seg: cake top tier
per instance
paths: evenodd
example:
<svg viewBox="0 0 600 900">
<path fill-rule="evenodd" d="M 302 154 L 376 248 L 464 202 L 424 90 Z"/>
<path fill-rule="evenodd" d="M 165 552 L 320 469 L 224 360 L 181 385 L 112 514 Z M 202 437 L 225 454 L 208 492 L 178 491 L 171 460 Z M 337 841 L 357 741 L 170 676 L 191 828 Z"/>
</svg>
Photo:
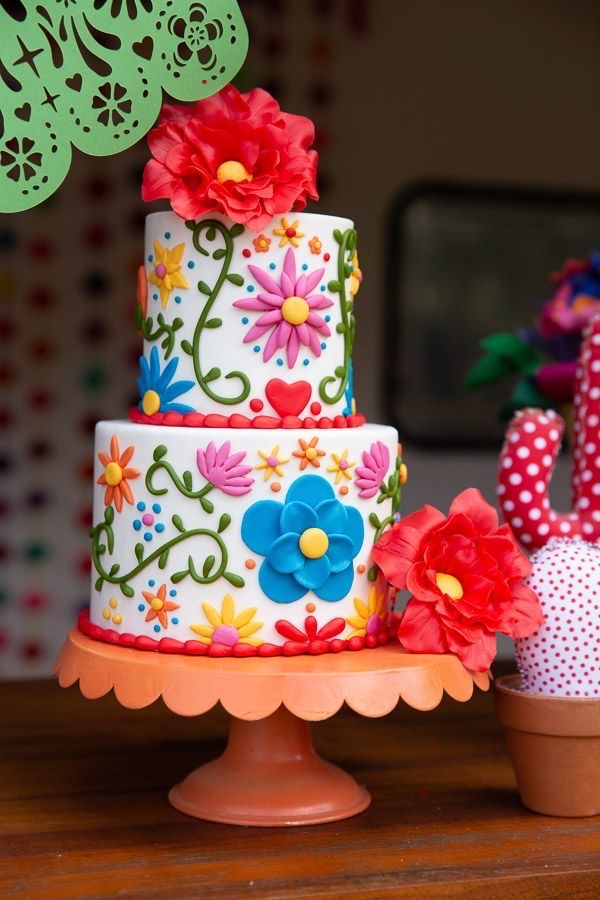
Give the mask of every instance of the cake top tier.
<svg viewBox="0 0 600 900">
<path fill-rule="evenodd" d="M 145 343 L 138 383 L 140 398 L 131 418 L 145 423 L 243 427 L 344 427 L 363 423 L 354 410 L 351 355 L 355 328 L 353 303 L 361 278 L 356 249 L 356 235 L 351 220 L 303 213 L 308 198 L 317 199 L 314 127 L 308 118 L 283 113 L 275 100 L 259 88 L 242 95 L 230 85 L 217 95 L 189 107 L 166 105 L 148 141 L 152 156 L 145 169 L 142 194 L 145 200 L 169 199 L 173 212 L 152 214 L 147 218 L 144 266 L 139 269 L 137 322 Z"/>
</svg>

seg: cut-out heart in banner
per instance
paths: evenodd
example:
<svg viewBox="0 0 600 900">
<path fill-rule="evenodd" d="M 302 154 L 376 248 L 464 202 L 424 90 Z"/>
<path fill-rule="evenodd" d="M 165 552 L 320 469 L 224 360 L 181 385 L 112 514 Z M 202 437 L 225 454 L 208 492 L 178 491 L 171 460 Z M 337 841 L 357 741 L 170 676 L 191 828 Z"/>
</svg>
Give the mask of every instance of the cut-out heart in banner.
<svg viewBox="0 0 600 900">
<path fill-rule="evenodd" d="M 127 148 L 144 136 L 157 118 L 163 91 L 178 100 L 193 101 L 215 94 L 237 74 L 248 49 L 248 32 L 237 2 L 230 0 L 77 0 L 50 4 L 25 3 L 21 0 L 0 0 L 0 212 L 14 212 L 35 206 L 56 191 L 68 172 L 73 146 L 93 156 L 111 155 Z"/>
</svg>

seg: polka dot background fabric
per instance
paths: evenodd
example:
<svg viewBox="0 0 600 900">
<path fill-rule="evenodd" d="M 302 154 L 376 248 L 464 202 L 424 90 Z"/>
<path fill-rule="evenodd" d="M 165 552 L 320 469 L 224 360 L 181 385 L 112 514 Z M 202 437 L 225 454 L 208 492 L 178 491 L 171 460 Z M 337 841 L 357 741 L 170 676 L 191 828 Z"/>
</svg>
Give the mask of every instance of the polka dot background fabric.
<svg viewBox="0 0 600 900">
<path fill-rule="evenodd" d="M 142 167 L 148 155 L 144 141 L 130 151 L 104 160 L 77 155 L 67 180 L 52 198 L 33 211 L 0 217 L 0 555 L 0 677 L 30 677 L 48 674 L 68 629 L 74 625 L 78 611 L 89 605 L 91 499 L 94 425 L 98 419 L 125 417 L 133 402 L 140 342 L 134 324 L 136 270 L 141 260 L 144 216 L 153 209 L 140 203 L 139 194 Z M 324 211 L 347 208 L 348 191 L 331 176 L 345 152 L 335 141 L 339 71 L 334 68 L 338 46 L 368 29 L 367 3 L 342 0 L 312 0 L 295 5 L 283 0 L 258 0 L 240 3 L 251 33 L 250 53 L 238 83 L 242 90 L 259 83 L 276 96 L 284 108 L 313 117 L 317 127 L 317 145 L 321 155 L 320 188 Z"/>
<path fill-rule="evenodd" d="M 527 692 L 566 697 L 600 697 L 600 543 L 588 543 L 584 541 L 557 538 L 531 556 L 533 571 L 527 582 L 530 588 L 538 594 L 547 621 L 534 635 L 516 641 L 516 656 L 523 687 Z"/>
</svg>

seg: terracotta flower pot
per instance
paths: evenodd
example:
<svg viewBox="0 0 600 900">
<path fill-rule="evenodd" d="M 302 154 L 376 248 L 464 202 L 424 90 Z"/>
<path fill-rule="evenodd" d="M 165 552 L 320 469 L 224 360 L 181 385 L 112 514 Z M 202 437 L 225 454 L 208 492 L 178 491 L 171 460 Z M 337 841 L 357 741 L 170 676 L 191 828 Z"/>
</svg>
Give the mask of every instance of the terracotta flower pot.
<svg viewBox="0 0 600 900">
<path fill-rule="evenodd" d="M 516 674 L 495 679 L 494 689 L 497 717 L 504 730 L 522 802 L 529 809 L 546 815 L 580 817 L 600 814 L 600 698 L 566 698 L 526 693 L 520 690 L 520 676 Z"/>
</svg>

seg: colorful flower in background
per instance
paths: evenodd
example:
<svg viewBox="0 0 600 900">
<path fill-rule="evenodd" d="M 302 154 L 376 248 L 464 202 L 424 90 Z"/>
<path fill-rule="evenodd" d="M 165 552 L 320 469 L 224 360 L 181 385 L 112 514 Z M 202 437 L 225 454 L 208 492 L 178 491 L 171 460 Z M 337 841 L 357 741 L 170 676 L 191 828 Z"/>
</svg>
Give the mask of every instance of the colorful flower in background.
<svg viewBox="0 0 600 900">
<path fill-rule="evenodd" d="M 356 614 L 347 618 L 348 625 L 352 626 L 353 630 L 348 636 L 349 638 L 366 636 L 371 634 L 378 635 L 385 625 L 385 592 L 378 593 L 374 584 L 369 591 L 367 603 L 357 597 L 353 598 Z"/>
<path fill-rule="evenodd" d="M 167 308 L 170 296 L 174 288 L 188 288 L 189 285 L 181 270 L 181 261 L 185 247 L 183 242 L 170 249 L 165 247 L 158 241 L 154 239 L 153 244 L 154 253 L 153 268 L 148 277 L 148 282 L 158 287 L 160 295 L 162 308 Z"/>
<path fill-rule="evenodd" d="M 286 217 L 282 217 L 281 222 L 279 227 L 273 229 L 273 235 L 280 237 L 279 245 L 280 249 L 288 244 L 297 249 L 300 245 L 300 239 L 305 237 L 305 233 L 299 230 L 300 219 L 296 219 L 294 222 L 290 223 Z"/>
<path fill-rule="evenodd" d="M 270 453 L 259 450 L 258 453 L 262 461 L 255 466 L 256 470 L 264 470 L 264 480 L 268 481 L 271 475 L 275 474 L 282 478 L 285 473 L 281 467 L 289 462 L 289 457 L 279 457 L 280 445 L 275 445 Z"/>
<path fill-rule="evenodd" d="M 390 462 L 389 449 L 380 441 L 373 443 L 368 451 L 364 451 L 362 456 L 363 464 L 356 469 L 356 485 L 359 489 L 359 496 L 368 499 L 374 496 L 378 492 L 388 470 Z"/>
<path fill-rule="evenodd" d="M 208 624 L 194 624 L 190 625 L 191 630 L 198 635 L 200 642 L 207 644 L 218 644 L 229 647 L 242 643 L 257 647 L 263 643 L 262 639 L 255 637 L 256 633 L 263 627 L 263 623 L 255 621 L 254 617 L 257 611 L 256 607 L 249 607 L 236 614 L 235 603 L 231 594 L 227 594 L 223 599 L 220 612 L 208 603 L 203 603 L 202 608 Z"/>
<path fill-rule="evenodd" d="M 266 227 L 273 217 L 304 208 L 308 198 L 318 199 L 316 188 L 317 152 L 310 149 L 314 139 L 314 126 L 308 118 L 282 112 L 277 102 L 264 90 L 254 89 L 242 95 L 231 83 L 214 96 L 197 102 L 190 113 L 189 107 L 170 104 L 163 105 L 158 125 L 148 134 L 148 144 L 153 157 L 145 166 L 141 197 L 146 201 L 167 198 L 177 216 L 190 220 L 209 212 L 219 212 L 257 232 Z"/>
<path fill-rule="evenodd" d="M 315 468 L 320 468 L 320 458 L 325 456 L 325 451 L 318 448 L 319 437 L 314 437 L 308 442 L 300 438 L 299 441 L 300 449 L 293 451 L 292 455 L 300 460 L 299 468 L 303 471 L 310 465 Z"/>
<path fill-rule="evenodd" d="M 161 626 L 166 629 L 168 626 L 168 613 L 180 609 L 179 605 L 170 600 L 166 599 L 167 586 L 163 583 L 156 592 L 141 591 L 149 607 L 145 619 L 146 623 L 157 619 Z"/>
<path fill-rule="evenodd" d="M 573 401 L 576 368 L 581 346 L 583 332 L 593 317 L 600 312 L 600 253 L 594 253 L 587 259 L 580 260 L 568 259 L 559 272 L 551 274 L 550 279 L 554 285 L 554 293 L 541 307 L 534 327 L 518 328 L 515 334 L 499 333 L 488 336 L 480 342 L 485 355 L 476 362 L 467 376 L 466 387 L 474 390 L 512 376 L 517 378 L 510 400 L 502 411 L 503 417 L 510 417 L 514 411 L 527 407 L 548 408 Z"/>
<path fill-rule="evenodd" d="M 249 493 L 255 480 L 247 475 L 252 471 L 252 467 L 248 465 L 241 465 L 246 455 L 245 451 L 241 451 L 231 454 L 231 444 L 228 440 L 219 449 L 211 440 L 205 449 L 197 449 L 197 466 L 202 476 L 212 485 L 228 495 L 239 496 Z"/>
<path fill-rule="evenodd" d="M 354 580 L 353 560 L 361 549 L 364 538 L 364 528 L 362 518 L 356 509 L 337 500 L 329 482 L 317 475 L 304 475 L 295 481 L 288 490 L 284 503 L 268 500 L 258 501 L 246 511 L 242 523 L 242 539 L 252 551 L 264 557 L 259 572 L 259 584 L 266 595 L 277 603 L 289 603 L 299 599 L 312 589 L 322 600 L 337 601 L 346 596 Z"/>
<path fill-rule="evenodd" d="M 357 463 L 348 459 L 349 452 L 346 447 L 340 454 L 334 453 L 331 454 L 333 462 L 327 469 L 328 472 L 335 473 L 335 483 L 336 485 L 345 479 L 352 480 L 353 475 L 351 470 Z"/>
<path fill-rule="evenodd" d="M 263 234 L 259 234 L 252 242 L 255 248 L 256 252 L 268 252 L 271 243 L 271 239 Z"/>
<path fill-rule="evenodd" d="M 110 445 L 110 456 L 103 452 L 98 452 L 98 457 L 105 470 L 97 480 L 98 485 L 106 485 L 104 499 L 105 507 L 114 504 L 117 511 L 121 512 L 124 499 L 128 504 L 133 504 L 134 500 L 129 481 L 140 476 L 139 470 L 129 467 L 129 463 L 134 455 L 135 447 L 131 446 L 121 453 L 118 438 L 113 434 Z"/>
<path fill-rule="evenodd" d="M 350 285 L 349 289 L 353 299 L 359 291 L 363 278 L 363 274 L 359 266 L 358 255 L 356 249 L 355 251 L 351 263 L 353 267 L 350 277 Z"/>
<path fill-rule="evenodd" d="M 177 370 L 179 360 L 175 357 L 168 363 L 161 373 L 160 366 L 160 361 L 157 347 L 152 347 L 149 363 L 144 356 L 140 357 L 140 377 L 136 380 L 141 399 L 138 405 L 139 410 L 147 415 L 152 415 L 159 412 L 175 412 L 184 413 L 193 412 L 193 408 L 183 404 L 174 402 L 176 398 L 190 390 L 195 384 L 191 381 L 185 381 L 171 382 Z"/>
<path fill-rule="evenodd" d="M 317 312 L 333 305 L 333 301 L 322 293 L 312 293 L 322 279 L 325 270 L 321 268 L 297 277 L 294 252 L 290 247 L 285 256 L 279 283 L 268 273 L 253 265 L 248 266 L 254 278 L 263 289 L 256 297 L 245 297 L 234 302 L 234 307 L 262 313 L 244 337 L 244 343 L 253 343 L 270 331 L 263 353 L 263 360 L 268 361 L 279 350 L 286 346 L 288 367 L 292 369 L 297 361 L 300 345 L 309 347 L 317 358 L 321 355 L 321 342 L 323 337 L 329 337 L 331 332 L 323 317 Z"/>
<path fill-rule="evenodd" d="M 411 652 L 430 653 L 454 653 L 470 671 L 487 671 L 495 655 L 497 630 L 515 639 L 533 634 L 544 619 L 537 596 L 521 581 L 532 571 L 528 558 L 520 551 L 509 525 L 498 526 L 497 511 L 488 504 L 476 489 L 467 489 L 454 500 L 447 516 L 431 506 L 426 506 L 404 518 L 383 534 L 373 549 L 373 558 L 389 582 L 396 588 L 409 590 L 411 595 L 401 619 L 398 635 L 403 646 Z"/>
</svg>

